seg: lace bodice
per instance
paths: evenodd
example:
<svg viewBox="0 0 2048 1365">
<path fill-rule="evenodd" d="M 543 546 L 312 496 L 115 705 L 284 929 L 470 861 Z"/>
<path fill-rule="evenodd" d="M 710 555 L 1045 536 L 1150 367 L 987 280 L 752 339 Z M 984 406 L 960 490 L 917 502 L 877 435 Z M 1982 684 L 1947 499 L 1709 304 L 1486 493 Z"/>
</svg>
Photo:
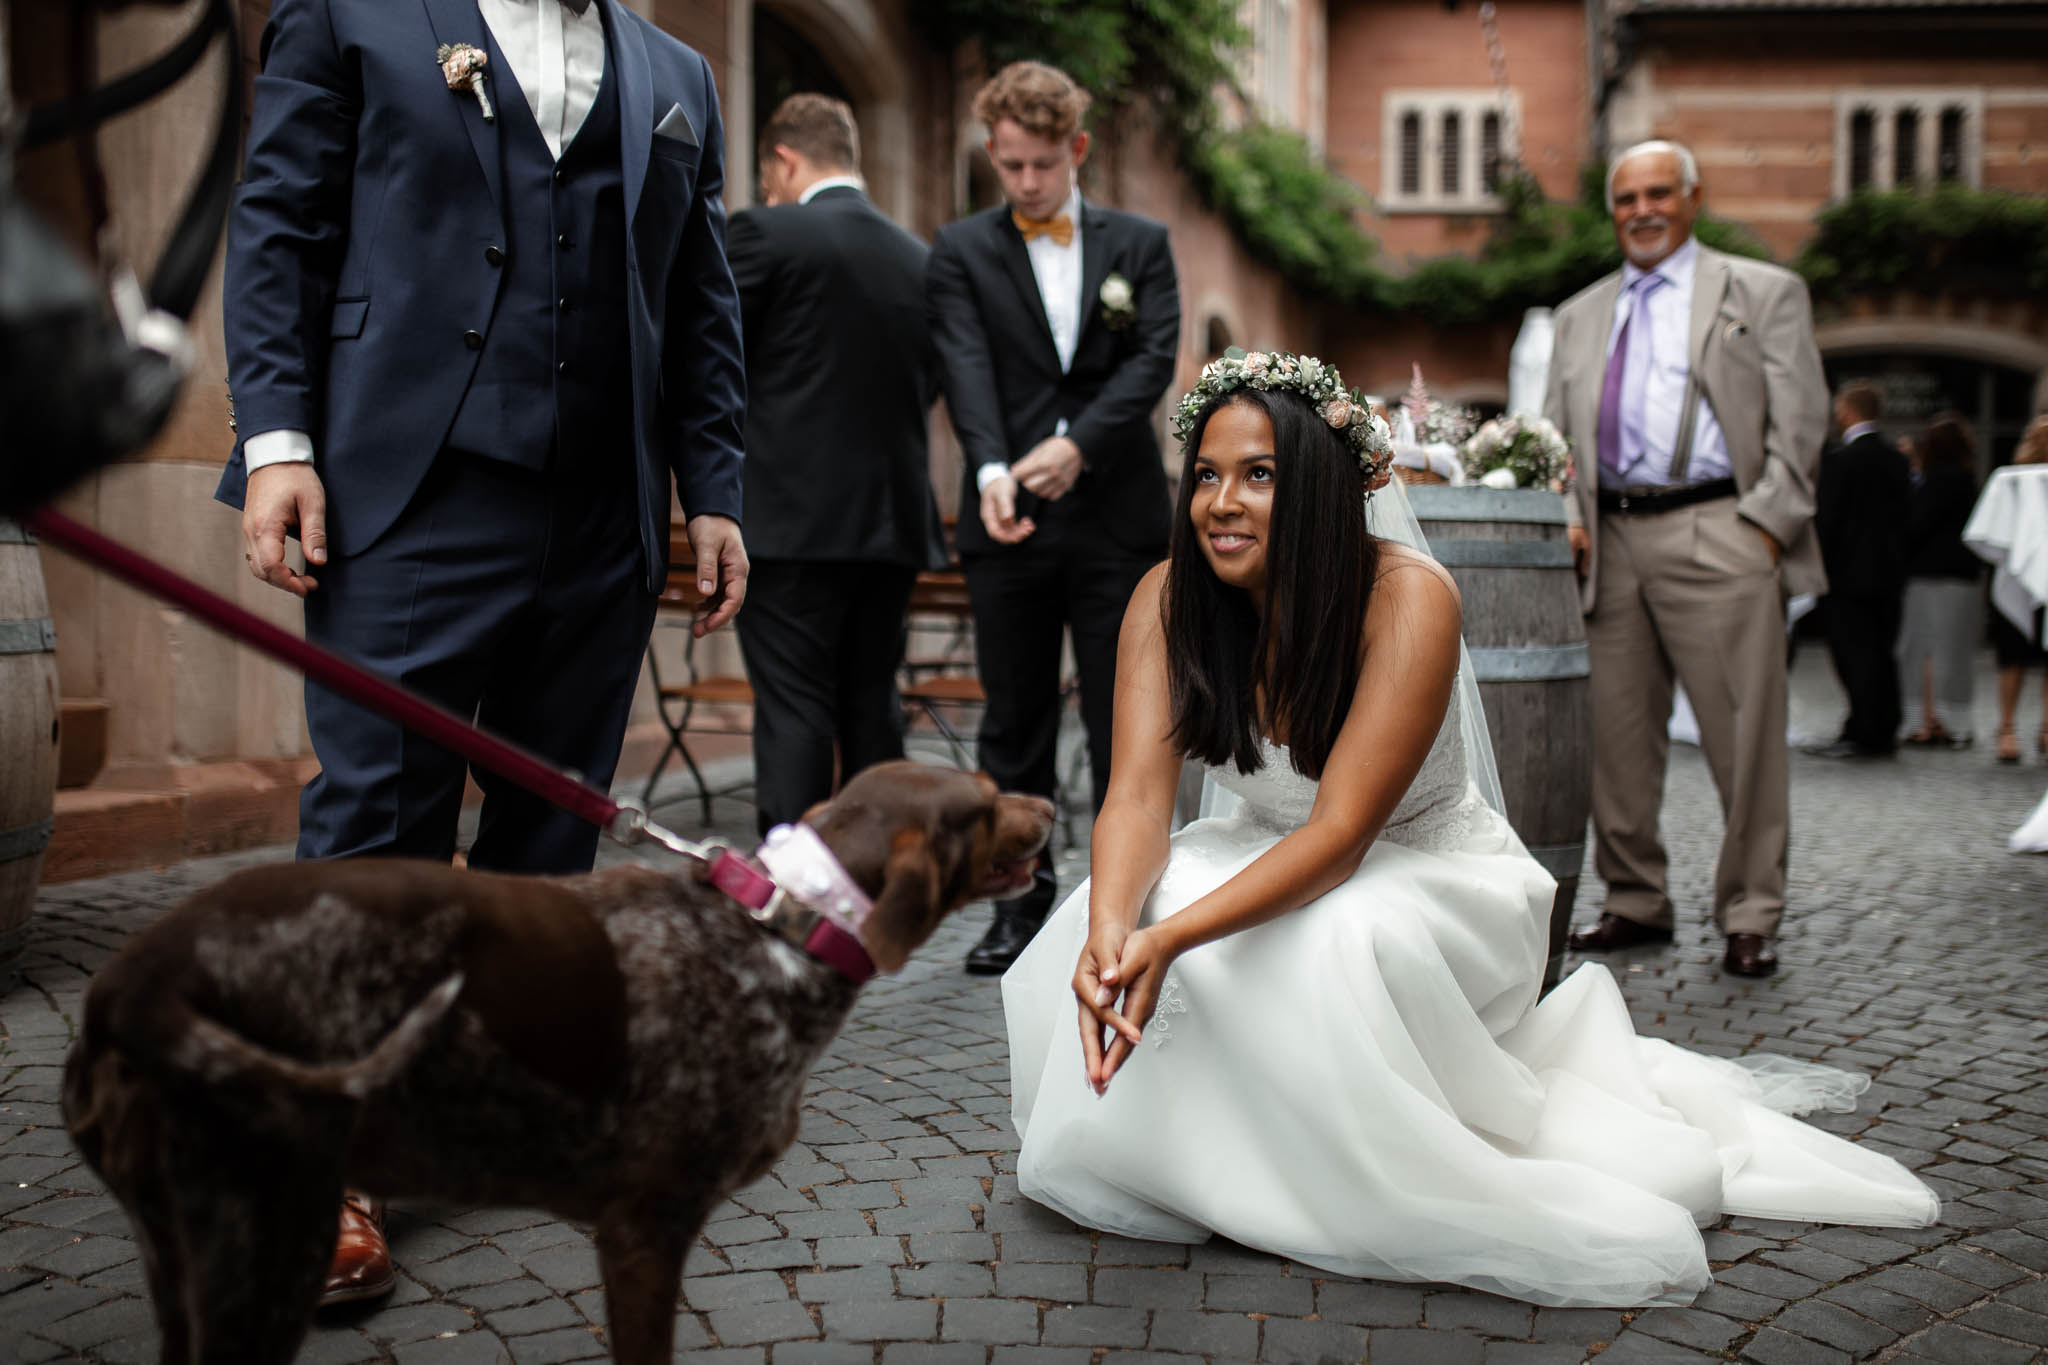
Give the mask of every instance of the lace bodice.
<svg viewBox="0 0 2048 1365">
<path fill-rule="evenodd" d="M 1470 783 L 1458 706 L 1452 703 L 1419 772 L 1380 836 L 1381 840 L 1416 848 L 1437 848 L 1461 841 L 1469 827 L 1471 805 L 1479 800 Z M 1206 769 L 1213 781 L 1242 800 L 1239 816 L 1283 834 L 1306 823 L 1317 794 L 1317 782 L 1295 771 L 1286 747 L 1261 738 L 1262 767 L 1246 775 L 1231 764 Z"/>
</svg>

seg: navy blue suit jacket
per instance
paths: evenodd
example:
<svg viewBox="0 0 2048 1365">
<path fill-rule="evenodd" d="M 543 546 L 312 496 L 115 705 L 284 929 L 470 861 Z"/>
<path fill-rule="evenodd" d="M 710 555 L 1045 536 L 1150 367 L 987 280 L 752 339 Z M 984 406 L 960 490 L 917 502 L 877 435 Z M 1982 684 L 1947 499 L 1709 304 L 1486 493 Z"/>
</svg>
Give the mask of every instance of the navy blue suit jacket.
<svg viewBox="0 0 2048 1365">
<path fill-rule="evenodd" d="M 403 511 L 441 447 L 477 360 L 464 333 L 489 334 L 501 276 L 485 249 L 505 238 L 497 122 L 486 122 L 473 95 L 449 90 L 434 56 L 439 43 L 487 44 L 476 0 L 277 0 L 265 32 L 244 171 L 229 222 L 223 305 L 231 391 L 243 436 L 284 428 L 310 432 L 328 500 L 330 549 L 348 555 L 369 546 Z M 620 103 L 627 236 L 633 431 L 640 497 L 640 533 L 650 589 L 659 589 L 666 570 L 671 470 L 687 514 L 740 517 L 744 374 L 737 293 L 725 258 L 722 125 L 711 71 L 703 57 L 612 0 L 596 0 L 603 10 Z M 239 507 L 247 483 L 238 442 L 216 496 Z M 525 98 L 509 71 L 487 73 L 493 104 Z M 673 106 L 680 106 L 698 141 L 654 134 Z"/>
</svg>

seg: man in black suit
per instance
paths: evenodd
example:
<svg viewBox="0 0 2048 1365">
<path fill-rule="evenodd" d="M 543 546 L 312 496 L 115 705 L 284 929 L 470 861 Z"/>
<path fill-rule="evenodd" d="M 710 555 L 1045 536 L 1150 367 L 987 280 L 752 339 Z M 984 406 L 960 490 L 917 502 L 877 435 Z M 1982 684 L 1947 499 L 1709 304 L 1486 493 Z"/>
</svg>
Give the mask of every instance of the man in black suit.
<svg viewBox="0 0 2048 1365">
<path fill-rule="evenodd" d="M 1910 466 L 1901 452 L 1878 432 L 1883 403 L 1879 388 L 1867 381 L 1851 381 L 1835 396 L 1834 417 L 1843 441 L 1823 458 L 1815 518 L 1829 589 L 1825 602 L 1827 637 L 1834 666 L 1849 701 L 1849 711 L 1837 740 L 1806 750 L 1817 756 L 1843 759 L 1885 757 L 1895 753 L 1901 720 L 1901 698 L 1895 650 L 1901 618 L 1906 572 L 1906 539 L 1912 496 Z"/>
<path fill-rule="evenodd" d="M 932 537 L 927 421 L 936 386 L 922 293 L 928 249 L 871 205 L 858 174 L 858 131 L 844 102 L 806 92 L 783 100 L 758 138 L 765 207 L 732 218 L 727 252 L 740 293 L 750 403 L 744 493 L 753 559 L 748 608 L 737 627 L 755 697 L 754 748 L 760 829 L 795 820 L 834 790 L 835 752 L 842 779 L 877 761 L 902 757 L 902 715 L 893 677 L 903 651 L 907 599 Z"/>
<path fill-rule="evenodd" d="M 1097 810 L 1107 789 L 1117 638 L 1128 600 L 1142 574 L 1166 553 L 1170 507 L 1152 414 L 1173 374 L 1181 324 L 1177 280 L 1164 226 L 1081 201 L 1076 178 L 1090 141 L 1080 124 L 1091 98 L 1061 70 L 1021 61 L 1005 68 L 977 94 L 973 112 L 989 129 L 986 147 L 1008 202 L 941 229 L 933 245 L 926 291 L 945 395 L 966 459 L 958 539 L 976 626 L 978 669 L 989 698 L 979 736 L 981 764 L 1004 788 L 1054 796 L 1063 632 L 1072 632 Z M 1033 886 L 1023 897 L 998 904 L 995 923 L 966 960 L 970 972 L 1001 973 L 1022 951 L 1051 907 L 1055 883 L 1043 858 Z"/>
</svg>

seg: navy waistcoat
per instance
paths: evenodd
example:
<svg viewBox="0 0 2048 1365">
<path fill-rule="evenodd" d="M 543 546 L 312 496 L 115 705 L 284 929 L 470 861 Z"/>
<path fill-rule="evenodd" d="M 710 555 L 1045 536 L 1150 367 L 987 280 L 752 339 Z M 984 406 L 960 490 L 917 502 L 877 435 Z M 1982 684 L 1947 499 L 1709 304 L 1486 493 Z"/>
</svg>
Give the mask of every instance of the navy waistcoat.
<svg viewBox="0 0 2048 1365">
<path fill-rule="evenodd" d="M 616 67 L 607 33 L 606 65 L 594 105 L 558 161 L 554 158 L 516 81 L 503 80 L 497 105 L 506 217 L 498 303 L 475 370 L 445 445 L 537 470 L 547 468 L 554 451 L 565 468 L 587 467 L 597 459 L 629 468 L 632 460 L 632 409 L 627 303 L 626 230 Z M 492 69 L 510 71 L 494 39 L 488 38 Z"/>
</svg>

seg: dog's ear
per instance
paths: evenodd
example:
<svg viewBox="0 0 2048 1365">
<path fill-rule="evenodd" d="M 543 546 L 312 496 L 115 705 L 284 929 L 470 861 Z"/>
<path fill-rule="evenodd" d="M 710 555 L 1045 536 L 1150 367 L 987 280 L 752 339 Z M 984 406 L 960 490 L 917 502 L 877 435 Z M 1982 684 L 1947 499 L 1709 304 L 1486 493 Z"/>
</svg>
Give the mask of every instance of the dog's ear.
<svg viewBox="0 0 2048 1365">
<path fill-rule="evenodd" d="M 862 932 L 863 944 L 880 973 L 897 972 L 935 928 L 943 912 L 940 870 L 925 833 L 911 828 L 897 833 L 883 871 L 883 884 Z"/>
</svg>

